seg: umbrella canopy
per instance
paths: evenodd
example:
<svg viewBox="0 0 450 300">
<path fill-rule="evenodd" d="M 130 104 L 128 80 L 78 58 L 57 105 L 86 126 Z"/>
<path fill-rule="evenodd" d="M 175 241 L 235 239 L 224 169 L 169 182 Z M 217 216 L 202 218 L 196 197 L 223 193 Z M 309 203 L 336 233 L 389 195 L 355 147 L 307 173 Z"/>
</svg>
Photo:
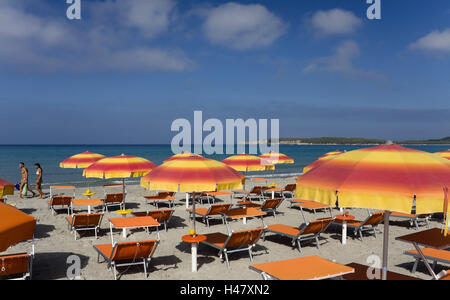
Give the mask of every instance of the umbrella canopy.
<svg viewBox="0 0 450 300">
<path fill-rule="evenodd" d="M 275 168 L 273 164 L 269 164 L 259 157 L 247 154 L 240 154 L 236 155 L 226 158 L 222 162 L 234 169 L 238 171 L 244 172 L 251 171 L 257 171 L 272 170 Z"/>
<path fill-rule="evenodd" d="M 396 145 L 382 145 L 376 147 L 366 148 L 348 152 L 326 161 L 306 174 L 298 178 L 296 196 L 301 199 L 316 201 L 331 205 L 335 204 L 338 196 L 340 207 L 352 207 L 378 209 L 407 213 L 411 213 L 414 197 L 416 201 L 416 214 L 442 212 L 444 199 L 443 187 L 450 186 L 450 165 L 447 160 L 426 152 L 406 148 Z"/>
<path fill-rule="evenodd" d="M 182 153 L 176 154 L 170 157 L 164 161 L 164 163 L 181 158 L 189 157 L 194 156 L 202 157 L 201 156 L 201 155 L 193 153 L 183 152 L 185 153 Z"/>
<path fill-rule="evenodd" d="M 23 241 L 32 239 L 33 237 L 36 224 L 36 219 L 9 205 L 1 203 L 0 204 L 0 252 L 7 250 L 11 246 L 18 243 Z"/>
<path fill-rule="evenodd" d="M 450 150 L 448 150 L 446 151 L 434 153 L 446 159 L 450 160 Z"/>
<path fill-rule="evenodd" d="M 60 163 L 60 167 L 63 168 L 86 168 L 90 166 L 94 163 L 106 157 L 106 156 L 103 155 L 90 152 L 85 152 L 70 157 Z"/>
<path fill-rule="evenodd" d="M 259 157 L 268 164 L 273 164 L 271 165 L 278 164 L 290 164 L 294 163 L 294 159 L 284 154 L 274 152 L 270 152 L 260 155 Z"/>
<path fill-rule="evenodd" d="M 83 176 L 90 178 L 102 178 L 106 179 L 115 178 L 119 178 L 140 177 L 145 175 L 153 169 L 157 167 L 157 165 L 150 161 L 143 158 L 132 156 L 128 156 L 123 154 L 115 157 L 110 157 L 102 159 L 93 164 L 87 168 L 83 172 Z"/>
<path fill-rule="evenodd" d="M 151 190 L 162 190 L 174 192 L 192 192 L 215 191 L 230 189 L 238 189 L 242 188 L 243 175 L 224 164 L 220 162 L 199 156 L 192 156 L 181 158 L 167 162 L 160 166 L 154 169 L 148 174 L 141 179 L 141 186 Z"/>
<path fill-rule="evenodd" d="M 318 158 L 318 160 L 317 160 L 312 163 L 308 165 L 303 168 L 303 174 L 305 174 L 314 168 L 320 165 L 324 162 L 330 159 L 332 159 L 341 154 L 345 152 L 339 151 L 334 151 L 325 154 Z"/>
<path fill-rule="evenodd" d="M 13 195 L 14 193 L 14 185 L 0 178 L 0 198 L 1 198 L 6 195 Z"/>
</svg>

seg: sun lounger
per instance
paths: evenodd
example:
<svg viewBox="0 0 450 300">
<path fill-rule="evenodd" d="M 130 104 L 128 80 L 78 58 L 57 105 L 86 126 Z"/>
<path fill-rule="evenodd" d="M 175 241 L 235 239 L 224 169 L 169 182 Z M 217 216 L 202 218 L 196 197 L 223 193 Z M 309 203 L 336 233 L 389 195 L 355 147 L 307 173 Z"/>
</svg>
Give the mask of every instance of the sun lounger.
<svg viewBox="0 0 450 300">
<path fill-rule="evenodd" d="M 443 280 L 445 281 L 450 280 L 450 270 L 445 271 L 445 270 L 443 271 L 442 272 L 438 274 L 438 280 Z"/>
<path fill-rule="evenodd" d="M 117 243 L 113 245 L 109 244 L 99 245 L 93 245 L 98 254 L 98 262 L 101 255 L 108 264 L 108 269 L 112 269 L 115 281 L 117 278 L 117 267 L 137 265 L 143 265 L 144 269 L 145 278 L 147 278 L 147 267 L 157 247 L 159 242 L 155 240 L 150 240 L 146 241 Z"/>
<path fill-rule="evenodd" d="M 76 214 L 71 216 L 67 216 L 66 219 L 69 225 L 69 230 L 73 231 L 75 241 L 77 238 L 77 232 L 80 231 L 93 230 L 95 234 L 95 238 L 97 239 L 97 233 L 100 227 L 101 222 L 103 215 L 102 213 L 96 213 L 94 214 Z"/>
<path fill-rule="evenodd" d="M 351 263 L 346 266 L 356 269 L 354 273 L 343 276 L 343 279 L 348 280 L 360 281 L 361 280 L 382 280 L 382 269 L 373 268 L 372 270 L 369 270 L 370 267 L 368 266 L 356 263 Z M 421 279 L 393 272 L 387 271 L 387 280 L 399 281 L 402 280 L 421 280 Z M 374 274 L 373 278 L 368 278 L 368 274 Z M 375 275 L 379 275 L 378 279 Z"/>
<path fill-rule="evenodd" d="M 113 193 L 111 194 L 106 194 L 105 198 L 103 201 L 107 212 L 108 210 L 109 212 L 109 207 L 118 206 L 122 209 L 124 208 L 124 197 L 123 193 Z"/>
<path fill-rule="evenodd" d="M 277 209 L 281 204 L 283 202 L 284 198 L 276 198 L 272 199 L 267 199 L 261 204 L 257 204 L 250 201 L 243 200 L 243 201 L 238 202 L 238 205 L 243 206 L 249 208 L 257 208 L 263 211 L 272 213 L 275 218 L 277 210 Z"/>
<path fill-rule="evenodd" d="M 230 210 L 232 204 L 214 204 L 207 208 L 196 208 L 195 213 L 195 217 L 201 217 L 204 223 L 209 227 L 209 220 L 214 218 L 218 219 L 222 219 L 223 223 L 224 222 L 222 214 Z M 191 219 L 193 216 L 193 209 L 189 209 L 188 211 Z"/>
<path fill-rule="evenodd" d="M 437 263 L 450 264 L 450 251 L 446 250 L 441 250 L 430 248 L 423 248 L 421 250 L 424 256 L 427 260 L 433 261 L 433 267 L 431 268 L 435 269 Z M 405 254 L 414 257 L 416 260 L 414 264 L 411 272 L 414 273 L 416 272 L 419 262 L 422 260 L 420 255 L 418 254 L 417 250 L 406 251 Z"/>
<path fill-rule="evenodd" d="M 384 218 L 384 211 L 380 211 L 374 213 L 368 217 L 363 221 L 354 220 L 350 221 L 347 221 L 347 225 L 349 229 L 353 229 L 354 230 L 354 234 L 355 236 L 359 234 L 361 241 L 363 240 L 363 232 L 373 232 L 373 233 L 376 238 L 376 229 L 381 222 L 383 222 Z M 340 220 L 336 220 L 335 219 L 334 224 L 342 225 L 342 221 Z"/>
<path fill-rule="evenodd" d="M 143 212 L 133 212 L 132 214 L 137 217 L 150 216 L 158 222 L 164 225 L 165 230 L 167 233 L 168 228 L 167 226 L 175 210 L 171 209 L 166 209 L 164 210 L 159 210 Z"/>
<path fill-rule="evenodd" d="M 51 209 L 53 214 L 56 214 L 55 206 L 59 206 L 62 208 L 66 207 L 67 208 L 67 212 L 68 216 L 70 213 L 70 209 L 72 201 L 74 197 L 70 196 L 54 196 L 49 200 L 47 201 L 49 208 L 50 209 Z"/>
<path fill-rule="evenodd" d="M 175 205 L 175 197 L 169 195 L 169 193 L 159 193 L 158 195 L 154 196 L 144 196 L 144 197 L 146 200 L 146 204 L 155 204 L 157 209 L 159 208 L 159 203 L 162 202 L 167 202 L 170 209 L 171 206 L 173 208 Z"/>
<path fill-rule="evenodd" d="M 20 254 L 16 254 L 4 255 L 0 256 L 0 278 L 5 278 L 15 280 L 20 280 L 31 279 L 32 273 L 32 255 L 24 253 Z"/>
<path fill-rule="evenodd" d="M 415 215 L 417 214 L 408 214 L 396 212 L 392 212 L 391 215 L 391 219 L 393 218 L 397 218 L 405 220 L 410 222 L 411 226 L 415 225 L 416 229 L 419 229 L 419 222 L 421 221 L 426 223 L 427 228 L 429 228 L 429 219 L 431 216 L 431 214 Z"/>
<path fill-rule="evenodd" d="M 283 197 L 286 197 L 286 195 L 290 195 L 289 196 L 291 199 L 294 195 L 296 188 L 296 184 L 289 184 L 285 186 L 283 192 L 282 190 Z"/>
<path fill-rule="evenodd" d="M 244 251 L 248 251 L 251 261 L 253 261 L 252 252 L 253 248 L 259 240 L 263 231 L 262 227 L 254 229 L 232 232 L 228 235 L 220 233 L 216 233 L 204 234 L 208 238 L 201 243 L 219 250 L 219 256 L 222 257 L 222 253 L 225 257 L 228 269 L 230 266 L 228 256 L 228 254 L 238 252 Z"/>
<path fill-rule="evenodd" d="M 332 218 L 326 218 L 313 221 L 307 224 L 303 224 L 299 227 L 294 227 L 286 225 L 279 224 L 273 225 L 268 226 L 264 231 L 264 241 L 267 232 L 274 233 L 274 234 L 284 236 L 292 239 L 292 246 L 295 247 L 296 243 L 300 252 L 302 251 L 301 246 L 301 242 L 315 240 L 317 248 L 320 248 L 319 239 L 320 235 L 330 226 L 334 219 Z"/>
<path fill-rule="evenodd" d="M 250 192 L 246 195 L 247 199 L 252 200 L 252 199 L 256 199 L 259 201 L 263 200 L 264 198 L 264 191 L 270 188 L 268 187 L 258 186 L 254 186 Z"/>
<path fill-rule="evenodd" d="M 352 267 L 342 265 L 322 258 L 317 256 L 309 256 L 267 263 L 252 265 L 249 268 L 261 274 L 264 280 L 324 280 L 334 278 L 340 278 L 355 271 Z"/>
</svg>

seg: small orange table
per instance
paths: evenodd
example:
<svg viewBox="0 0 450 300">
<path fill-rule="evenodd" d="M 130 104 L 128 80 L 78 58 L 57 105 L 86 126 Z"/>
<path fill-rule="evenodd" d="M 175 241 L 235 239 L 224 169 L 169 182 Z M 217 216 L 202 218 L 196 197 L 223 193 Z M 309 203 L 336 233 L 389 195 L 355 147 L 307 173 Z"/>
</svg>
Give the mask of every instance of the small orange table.
<svg viewBox="0 0 450 300">
<path fill-rule="evenodd" d="M 72 209 L 72 214 L 73 212 L 73 207 L 76 206 L 87 206 L 88 208 L 88 214 L 92 213 L 91 212 L 91 207 L 96 206 L 102 206 L 103 208 L 104 203 L 99 199 L 73 199 L 71 203 Z"/>
<path fill-rule="evenodd" d="M 346 245 L 347 241 L 347 222 L 355 219 L 355 217 L 351 215 L 347 215 L 346 214 L 342 215 L 337 215 L 335 218 L 338 220 L 342 221 L 342 244 L 345 245 Z"/>
<path fill-rule="evenodd" d="M 198 244 L 204 241 L 208 238 L 204 235 L 184 235 L 186 236 L 182 236 L 182 241 L 191 244 L 191 248 L 192 266 L 192 272 L 197 272 L 197 254 Z"/>
<path fill-rule="evenodd" d="M 113 236 L 112 227 L 114 226 L 115 228 L 122 229 L 123 233 L 123 237 L 126 238 L 126 229 L 145 228 L 148 232 L 148 228 L 152 227 L 156 227 L 157 232 L 158 240 L 160 239 L 158 228 L 161 224 L 155 220 L 155 219 L 149 216 L 139 217 L 117 218 L 109 218 L 110 226 L 111 239 L 113 243 Z"/>
</svg>

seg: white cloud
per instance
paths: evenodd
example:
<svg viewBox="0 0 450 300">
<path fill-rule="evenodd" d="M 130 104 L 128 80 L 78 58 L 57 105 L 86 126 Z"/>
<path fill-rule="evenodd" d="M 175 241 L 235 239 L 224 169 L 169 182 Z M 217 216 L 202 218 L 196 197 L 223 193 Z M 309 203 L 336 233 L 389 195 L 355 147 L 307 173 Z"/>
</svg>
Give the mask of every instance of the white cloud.
<svg viewBox="0 0 450 300">
<path fill-rule="evenodd" d="M 336 8 L 326 11 L 318 11 L 312 15 L 309 21 L 313 30 L 320 34 L 327 35 L 338 35 L 349 34 L 353 33 L 361 26 L 362 22 L 353 12 L 344 10 L 342 9 Z"/>
<path fill-rule="evenodd" d="M 445 30 L 441 31 L 436 30 L 419 39 L 413 43 L 408 47 L 411 49 L 417 49 L 425 51 L 434 52 L 445 52 L 450 53 L 450 27 Z"/>
<path fill-rule="evenodd" d="M 343 42 L 336 48 L 334 53 L 330 56 L 319 58 L 312 63 L 305 67 L 303 70 L 304 73 L 319 72 L 323 71 L 330 72 L 339 73 L 348 75 L 369 77 L 374 78 L 381 78 L 376 73 L 360 70 L 354 65 L 353 60 L 360 55 L 360 49 L 359 45 L 355 42 L 351 40 L 348 40 Z"/>
<path fill-rule="evenodd" d="M 281 19 L 272 13 L 263 6 L 258 4 L 245 5 L 231 2 L 215 8 L 210 9 L 205 12 L 206 18 L 203 28 L 206 37 L 211 43 L 239 50 L 244 50 L 269 46 L 286 32 L 287 26 Z"/>
<path fill-rule="evenodd" d="M 164 49 L 149 44 L 149 40 L 167 31 L 170 25 L 170 15 L 175 5 L 174 0 L 118 0 L 114 2 L 99 2 L 83 6 L 85 15 L 93 14 L 89 18 L 78 21 L 65 22 L 59 18 L 53 18 L 52 10 L 48 7 L 43 10 L 50 16 L 43 17 L 44 13 L 39 14 L 28 12 L 23 0 L 12 1 L 8 0 L 1 0 L 0 5 L 0 64 L 31 71 L 77 71 L 110 69 L 122 71 L 150 71 L 154 70 L 177 71 L 185 70 L 193 64 L 181 50 L 175 49 Z M 119 14 L 124 17 L 116 19 Z"/>
</svg>

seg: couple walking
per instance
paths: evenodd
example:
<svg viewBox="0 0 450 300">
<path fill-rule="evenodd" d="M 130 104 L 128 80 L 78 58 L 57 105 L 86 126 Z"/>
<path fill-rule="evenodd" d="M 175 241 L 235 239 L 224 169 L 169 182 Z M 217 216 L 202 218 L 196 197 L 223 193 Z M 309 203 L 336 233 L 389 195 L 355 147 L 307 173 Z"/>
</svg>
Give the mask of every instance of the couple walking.
<svg viewBox="0 0 450 300">
<path fill-rule="evenodd" d="M 19 166 L 21 169 L 21 176 L 20 189 L 19 198 L 23 199 L 22 193 L 24 189 L 32 193 L 34 198 L 37 194 L 29 188 L 28 179 L 29 175 L 28 170 L 23 162 L 19 162 Z M 36 189 L 40 195 L 39 197 L 41 200 L 44 196 L 44 195 L 42 191 L 42 174 L 43 172 L 41 167 L 39 163 L 34 164 L 36 171 Z"/>
</svg>

